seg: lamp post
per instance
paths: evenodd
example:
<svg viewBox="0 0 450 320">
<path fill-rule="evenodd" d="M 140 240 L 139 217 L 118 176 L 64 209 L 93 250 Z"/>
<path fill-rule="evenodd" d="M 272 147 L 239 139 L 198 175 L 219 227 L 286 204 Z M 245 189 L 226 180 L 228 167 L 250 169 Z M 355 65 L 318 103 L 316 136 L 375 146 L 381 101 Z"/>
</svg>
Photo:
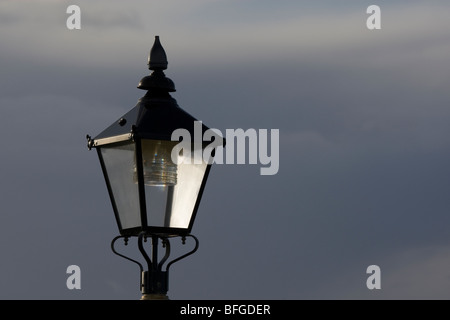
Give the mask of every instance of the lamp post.
<svg viewBox="0 0 450 320">
<path fill-rule="evenodd" d="M 190 234 L 212 163 L 211 157 L 193 160 L 195 154 L 203 151 L 205 144 L 191 143 L 192 152 L 172 152 L 179 141 L 170 140 L 175 129 L 184 129 L 193 136 L 199 129 L 197 120 L 178 106 L 176 101 L 168 93 L 176 91 L 173 81 L 166 77 L 163 70 L 167 69 L 167 57 L 157 35 L 149 55 L 148 64 L 152 74 L 141 79 L 138 88 L 148 91 L 138 102 L 136 106 L 99 134 L 94 138 L 87 136 L 89 149 L 96 148 L 120 234 L 112 240 L 111 247 L 114 253 L 139 265 L 141 272 L 141 285 L 142 299 L 166 299 L 168 288 L 168 272 L 171 265 L 195 252 L 198 247 L 198 239 Z M 147 270 L 137 261 L 117 252 L 115 242 L 122 237 L 127 245 L 129 237 L 137 237 L 138 248 L 147 264 Z M 183 245 L 186 238 L 191 238 L 196 242 L 193 250 L 169 262 L 164 271 L 164 266 L 170 255 L 170 238 L 181 237 Z M 147 238 L 151 238 L 151 255 L 148 254 L 144 246 Z M 158 261 L 158 250 L 160 241 L 165 252 L 164 256 Z M 201 129 L 202 135 L 209 128 L 202 124 Z"/>
</svg>

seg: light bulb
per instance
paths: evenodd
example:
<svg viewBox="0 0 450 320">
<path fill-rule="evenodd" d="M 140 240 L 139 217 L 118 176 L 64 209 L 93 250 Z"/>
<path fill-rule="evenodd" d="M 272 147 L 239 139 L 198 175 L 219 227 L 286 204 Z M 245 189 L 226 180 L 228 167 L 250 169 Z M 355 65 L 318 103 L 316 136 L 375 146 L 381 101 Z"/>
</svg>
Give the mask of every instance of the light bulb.
<svg viewBox="0 0 450 320">
<path fill-rule="evenodd" d="M 147 140 L 143 139 L 141 145 L 142 149 L 144 184 L 148 186 L 174 186 L 177 182 L 177 165 L 172 161 L 171 156 L 172 149 L 178 142 L 174 141 L 152 140 Z M 137 180 L 136 166 L 134 172 L 134 178 L 136 184 Z"/>
</svg>

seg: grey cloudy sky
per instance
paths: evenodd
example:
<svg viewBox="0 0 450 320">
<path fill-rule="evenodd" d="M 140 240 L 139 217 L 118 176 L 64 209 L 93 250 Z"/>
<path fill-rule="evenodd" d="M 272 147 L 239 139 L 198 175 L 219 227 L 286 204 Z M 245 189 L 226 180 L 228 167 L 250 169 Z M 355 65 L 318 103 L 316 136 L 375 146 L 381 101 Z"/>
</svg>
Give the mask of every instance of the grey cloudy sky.
<svg viewBox="0 0 450 320">
<path fill-rule="evenodd" d="M 215 129 L 280 129 L 280 171 L 274 176 L 259 176 L 259 165 L 214 165 L 192 232 L 200 239 L 199 252 L 171 267 L 169 297 L 179 299 L 450 299 L 450 60 L 449 1 L 255 1 L 204 0 L 184 1 L 76 1 L 81 9 L 81 30 L 68 30 L 66 25 L 68 1 L 0 1 L 0 98 L 2 167 L 0 181 L 0 299 L 139 299 L 138 268 L 110 252 L 110 241 L 118 232 L 96 154 L 86 148 L 85 134 L 96 135 L 132 107 L 145 92 L 135 88 L 142 77 L 148 74 L 147 57 L 155 35 L 159 35 L 170 62 L 166 75 L 174 81 L 177 89 L 173 96 L 182 108 Z M 81 267 L 81 290 L 66 289 L 66 268 L 73 263 Z M 381 30 L 366 29 L 367 7 L 374 4 L 381 6 Z M 381 290 L 368 290 L 366 268 L 374 264 L 381 267 Z"/>
</svg>

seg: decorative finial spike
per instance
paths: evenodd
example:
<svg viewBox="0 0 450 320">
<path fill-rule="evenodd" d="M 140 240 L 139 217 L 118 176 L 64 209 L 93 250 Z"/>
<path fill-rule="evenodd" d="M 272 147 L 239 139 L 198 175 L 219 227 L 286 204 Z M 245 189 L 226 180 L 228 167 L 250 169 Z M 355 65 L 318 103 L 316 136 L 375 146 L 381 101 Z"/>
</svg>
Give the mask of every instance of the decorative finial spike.
<svg viewBox="0 0 450 320">
<path fill-rule="evenodd" d="M 142 78 L 138 85 L 138 89 L 148 90 L 154 92 L 159 92 L 159 94 L 162 92 L 175 92 L 175 86 L 172 80 L 166 77 L 163 70 L 167 69 L 168 62 L 166 54 L 159 40 L 159 36 L 155 36 L 155 41 L 149 55 L 148 62 L 149 69 L 153 71 L 149 76 Z"/>
<path fill-rule="evenodd" d="M 152 48 L 151 49 L 148 60 L 148 65 L 150 70 L 163 70 L 167 69 L 168 64 L 167 57 L 165 51 L 160 42 L 159 37 L 160 36 L 155 36 L 155 41 Z"/>
</svg>

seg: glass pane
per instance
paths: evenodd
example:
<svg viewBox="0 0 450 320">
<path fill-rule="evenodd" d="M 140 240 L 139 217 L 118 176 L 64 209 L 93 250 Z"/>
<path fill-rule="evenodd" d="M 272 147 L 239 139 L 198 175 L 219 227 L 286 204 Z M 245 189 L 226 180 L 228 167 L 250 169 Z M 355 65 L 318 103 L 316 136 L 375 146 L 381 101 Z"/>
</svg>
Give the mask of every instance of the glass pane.
<svg viewBox="0 0 450 320">
<path fill-rule="evenodd" d="M 153 183 L 146 183 L 145 190 L 146 198 L 148 226 L 180 228 L 188 228 L 201 185 L 207 166 L 203 160 L 198 164 L 194 164 L 194 152 L 190 157 L 184 153 L 184 161 L 177 165 L 171 158 L 171 154 L 172 148 L 179 142 L 163 141 L 161 143 L 150 140 L 143 140 L 143 154 L 148 167 L 147 171 L 157 170 L 158 181 L 153 181 Z M 147 159 L 154 159 L 157 155 L 164 159 L 165 166 L 163 167 L 156 161 Z M 159 148 L 159 152 L 154 152 L 156 146 Z M 149 151 L 144 150 L 144 146 L 147 146 Z M 148 166 L 150 162 L 155 168 Z"/>
<path fill-rule="evenodd" d="M 134 143 L 124 143 L 110 146 L 102 147 L 101 152 L 109 180 L 122 227 L 122 229 L 126 229 L 141 226 L 141 221 L 139 211 L 139 200 L 138 185 L 134 180 L 135 148 Z"/>
<path fill-rule="evenodd" d="M 170 227 L 170 219 L 173 194 L 174 186 L 146 186 L 145 188 L 147 211 L 147 222 L 149 226 L 164 227 Z"/>
<path fill-rule="evenodd" d="M 172 212 L 170 222 L 171 227 L 182 228 L 187 228 L 189 224 L 200 189 L 203 178 L 206 171 L 207 165 L 204 161 L 200 164 L 185 164 L 183 163 L 178 165 L 178 182 L 174 189 Z"/>
</svg>

